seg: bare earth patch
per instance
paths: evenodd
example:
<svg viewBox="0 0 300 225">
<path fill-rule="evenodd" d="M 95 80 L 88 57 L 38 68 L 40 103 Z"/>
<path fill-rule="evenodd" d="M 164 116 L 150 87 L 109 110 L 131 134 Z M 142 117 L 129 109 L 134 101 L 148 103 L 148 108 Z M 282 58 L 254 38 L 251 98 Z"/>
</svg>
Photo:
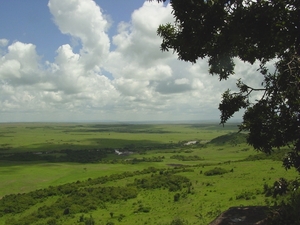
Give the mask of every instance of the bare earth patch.
<svg viewBox="0 0 300 225">
<path fill-rule="evenodd" d="M 261 206 L 250 206 L 246 207 L 232 207 L 228 209 L 228 210 L 224 212 L 213 221 L 208 225 L 266 225 L 265 220 L 267 216 L 268 208 L 269 207 Z"/>
</svg>

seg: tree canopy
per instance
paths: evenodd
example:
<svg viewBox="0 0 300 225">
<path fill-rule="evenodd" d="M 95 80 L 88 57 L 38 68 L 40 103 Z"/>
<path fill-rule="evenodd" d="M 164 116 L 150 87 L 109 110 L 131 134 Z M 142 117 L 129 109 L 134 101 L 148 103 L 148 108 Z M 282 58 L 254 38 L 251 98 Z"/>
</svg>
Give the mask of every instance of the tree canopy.
<svg viewBox="0 0 300 225">
<path fill-rule="evenodd" d="M 238 111 L 244 109 L 243 121 L 239 127 L 241 131 L 250 131 L 246 141 L 256 149 L 270 154 L 274 148 L 289 146 L 291 150 L 284 160 L 284 167 L 289 168 L 294 167 L 300 172 L 300 71 L 300 0 L 295 0 L 169 0 L 173 8 L 174 23 L 160 25 L 157 31 L 158 35 L 162 37 L 161 50 L 166 51 L 173 50 L 180 60 L 196 63 L 198 59 L 208 58 L 209 74 L 218 75 L 221 81 L 234 74 L 235 63 L 233 59 L 237 58 L 248 63 L 260 62 L 257 71 L 264 78 L 260 86 L 256 87 L 249 86 L 241 80 L 237 81 L 237 92 L 229 90 L 224 92 L 219 108 L 221 112 L 220 120 L 223 125 Z M 261 91 L 261 97 L 255 100 L 251 98 L 252 93 Z M 274 62 L 274 70 L 270 71 L 266 65 L 269 62 Z M 161 3 L 166 0 L 156 0 Z"/>
</svg>

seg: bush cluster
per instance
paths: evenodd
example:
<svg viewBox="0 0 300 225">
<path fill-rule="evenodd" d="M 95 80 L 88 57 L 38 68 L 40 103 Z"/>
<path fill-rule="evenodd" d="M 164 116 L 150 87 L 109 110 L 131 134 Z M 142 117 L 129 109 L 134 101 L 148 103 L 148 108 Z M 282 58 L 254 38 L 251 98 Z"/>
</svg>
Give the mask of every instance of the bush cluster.
<svg viewBox="0 0 300 225">
<path fill-rule="evenodd" d="M 221 175 L 229 172 L 225 169 L 220 167 L 216 167 L 212 169 L 205 172 L 204 171 L 204 175 L 208 176 Z"/>
<path fill-rule="evenodd" d="M 148 189 L 152 189 L 165 188 L 173 192 L 178 191 L 183 189 L 181 188 L 188 187 L 190 184 L 190 180 L 187 178 L 183 176 L 171 174 L 163 173 L 165 174 L 156 174 L 149 177 L 139 179 L 135 179 L 133 185 L 139 188 Z"/>
<path fill-rule="evenodd" d="M 191 186 L 189 179 L 183 176 L 175 175 L 175 173 L 189 171 L 189 169 L 182 168 L 162 169 L 157 169 L 153 167 L 149 167 L 140 171 L 128 172 L 118 174 L 114 174 L 84 181 L 79 181 L 72 183 L 61 185 L 55 187 L 51 186 L 47 188 L 34 191 L 22 194 L 13 194 L 5 196 L 0 200 L 0 216 L 11 214 L 15 214 L 23 212 L 36 204 L 45 200 L 49 197 L 56 196 L 57 200 L 52 204 L 39 207 L 37 210 L 23 217 L 16 219 L 12 217 L 6 221 L 6 225 L 27 225 L 36 223 L 37 221 L 41 221 L 41 224 L 53 225 L 60 224 L 66 216 L 73 216 L 78 213 L 88 213 L 99 208 L 106 208 L 105 203 L 108 202 L 115 203 L 137 197 L 140 189 L 166 188 L 170 191 L 177 191 Z M 121 179 L 138 175 L 145 175 L 150 173 L 151 176 L 141 179 L 136 179 L 134 182 L 123 187 L 104 187 L 100 185 L 107 182 Z M 145 207 L 139 207 L 138 212 L 149 212 L 151 208 Z M 90 218 L 85 218 L 80 224 L 94 223 Z M 121 221 L 124 217 L 120 216 L 118 220 Z"/>
</svg>

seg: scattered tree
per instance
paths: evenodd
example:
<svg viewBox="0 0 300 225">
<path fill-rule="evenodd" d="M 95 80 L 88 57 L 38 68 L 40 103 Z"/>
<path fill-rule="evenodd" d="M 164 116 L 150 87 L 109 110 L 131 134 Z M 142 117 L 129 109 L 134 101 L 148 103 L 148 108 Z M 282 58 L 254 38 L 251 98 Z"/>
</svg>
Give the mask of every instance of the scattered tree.
<svg viewBox="0 0 300 225">
<path fill-rule="evenodd" d="M 174 196 L 174 202 L 176 202 L 180 200 L 180 193 L 176 193 Z"/>
</svg>

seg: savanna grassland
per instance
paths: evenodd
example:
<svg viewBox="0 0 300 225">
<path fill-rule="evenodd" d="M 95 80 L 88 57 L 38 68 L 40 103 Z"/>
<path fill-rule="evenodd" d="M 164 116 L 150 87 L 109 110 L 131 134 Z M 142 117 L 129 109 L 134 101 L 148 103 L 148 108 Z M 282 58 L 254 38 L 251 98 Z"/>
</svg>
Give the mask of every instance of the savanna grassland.
<svg viewBox="0 0 300 225">
<path fill-rule="evenodd" d="M 224 127 L 214 124 L 127 124 L 117 123 L 113 124 L 41 123 L 9 123 L 0 125 L 0 225 L 85 224 L 105 225 L 120 224 L 158 224 L 162 225 L 184 223 L 189 224 L 207 224 L 228 207 L 244 205 L 270 205 L 274 199 L 265 195 L 266 187 L 270 186 L 281 177 L 294 178 L 298 175 L 293 170 L 285 171 L 281 161 L 284 151 L 269 156 L 256 152 L 245 143 L 246 133 L 238 133 L 237 124 L 228 124 Z"/>
</svg>

